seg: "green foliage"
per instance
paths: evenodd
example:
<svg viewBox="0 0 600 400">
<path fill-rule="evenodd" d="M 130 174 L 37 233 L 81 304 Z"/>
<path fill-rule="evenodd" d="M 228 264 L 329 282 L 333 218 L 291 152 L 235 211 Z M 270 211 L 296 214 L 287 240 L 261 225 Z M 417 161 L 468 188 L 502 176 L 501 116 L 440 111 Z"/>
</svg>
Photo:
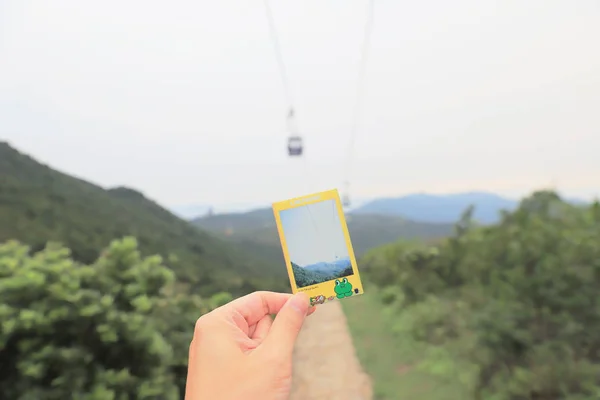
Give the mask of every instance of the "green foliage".
<svg viewBox="0 0 600 400">
<path fill-rule="evenodd" d="M 210 304 L 212 305 L 212 308 L 217 308 L 230 302 L 234 299 L 233 298 L 229 293 L 225 292 L 221 292 L 212 296 L 210 300 Z"/>
<path fill-rule="evenodd" d="M 354 272 L 351 266 L 346 268 L 342 271 L 337 273 L 328 273 L 320 271 L 312 271 L 302 267 L 301 267 L 293 262 L 291 264 L 294 277 L 297 287 L 304 287 L 312 285 L 318 284 L 338 278 L 353 275 Z"/>
<path fill-rule="evenodd" d="M 504 214 L 497 226 L 475 227 L 470 218 L 472 210 L 466 212 L 456 227 L 456 234 L 435 247 L 411 243 L 392 245 L 370 253 L 363 262 L 366 277 L 381 287 L 381 295 L 395 321 L 398 333 L 406 333 L 429 346 L 420 367 L 461 382 L 470 390 L 474 398 L 500 400 L 541 399 L 547 400 L 597 398 L 600 394 L 600 255 L 600 205 L 596 203 L 588 207 L 568 205 L 552 192 L 538 192 L 523 200 L 516 211 Z"/>
<path fill-rule="evenodd" d="M 334 278 L 330 277 L 322 272 L 310 271 L 303 268 L 292 262 L 291 264 L 294 277 L 297 287 L 305 287 L 311 285 L 318 284 L 323 282 Z"/>
<path fill-rule="evenodd" d="M 183 397 L 188 346 L 195 321 L 201 314 L 209 311 L 211 306 L 176 282 L 173 272 L 163 265 L 161 256 L 142 257 L 133 237 L 111 243 L 98 259 L 88 266 L 72 260 L 69 249 L 51 243 L 43 250 L 32 255 L 29 248 L 15 241 L 0 244 L 0 397 L 8 399 L 64 399 L 71 398 L 95 400 L 124 399 L 178 399 Z"/>
<path fill-rule="evenodd" d="M 0 242 L 14 239 L 27 244 L 35 251 L 42 249 L 48 241 L 60 242 L 71 249 L 73 260 L 88 264 L 94 262 L 100 251 L 115 238 L 134 235 L 138 240 L 142 254 L 159 254 L 164 257 L 164 263 L 175 272 L 178 280 L 194 285 L 198 293 L 210 295 L 220 291 L 227 291 L 239 295 L 255 290 L 285 290 L 287 286 L 285 277 L 276 277 L 271 273 L 276 268 L 286 270 L 277 261 L 259 258 L 193 227 L 134 190 L 123 187 L 107 190 L 84 181 L 58 172 L 15 150 L 5 143 L 0 143 Z"/>
</svg>

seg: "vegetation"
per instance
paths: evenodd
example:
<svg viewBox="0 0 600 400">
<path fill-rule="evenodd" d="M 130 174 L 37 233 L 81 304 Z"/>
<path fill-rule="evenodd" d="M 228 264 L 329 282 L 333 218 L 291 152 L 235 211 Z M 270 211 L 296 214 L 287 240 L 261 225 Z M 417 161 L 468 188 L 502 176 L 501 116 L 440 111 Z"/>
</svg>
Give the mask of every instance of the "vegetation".
<svg viewBox="0 0 600 400">
<path fill-rule="evenodd" d="M 469 394 L 460 383 L 415 366 L 422 358 L 422 354 L 427 351 L 428 346 L 415 340 L 410 334 L 393 329 L 394 321 L 398 319 L 391 310 L 382 308 L 380 296 L 373 284 L 365 282 L 365 296 L 354 296 L 341 302 L 353 340 L 357 355 L 362 366 L 372 379 L 374 400 L 469 400 Z"/>
<path fill-rule="evenodd" d="M 459 389 L 474 399 L 513 400 L 591 399 L 600 397 L 600 306 L 598 294 L 600 289 L 600 204 L 576 206 L 564 202 L 553 192 L 537 192 L 522 201 L 514 212 L 504 212 L 497 226 L 475 227 L 471 219 L 472 209 L 467 210 L 456 227 L 455 235 L 434 246 L 416 243 L 399 243 L 373 251 L 363 259 L 363 276 L 377 285 L 379 296 L 392 323 L 397 344 L 408 337 L 419 347 L 422 356 L 409 367 L 461 385 Z"/>
<path fill-rule="evenodd" d="M 277 260 L 259 258 L 191 226 L 134 190 L 123 187 L 107 190 L 84 181 L 58 172 L 11 148 L 7 143 L 0 143 L 0 242 L 14 239 L 30 245 L 33 251 L 43 249 L 48 241 L 61 242 L 70 249 L 74 260 L 84 263 L 92 263 L 102 249 L 115 238 L 130 236 L 137 237 L 142 254 L 159 254 L 163 256 L 165 264 L 174 271 L 179 280 L 193 285 L 199 293 L 209 295 L 223 290 L 238 294 L 246 293 L 256 289 L 289 290 L 285 275 L 276 275 L 273 271 L 281 271 L 281 265 Z"/>
<path fill-rule="evenodd" d="M 294 277 L 297 287 L 304 287 L 317 284 L 338 278 L 353 275 L 354 273 L 352 266 L 344 268 L 342 271 L 336 270 L 332 270 L 331 272 L 310 270 L 304 267 L 299 266 L 293 262 L 291 262 Z"/>
<path fill-rule="evenodd" d="M 160 256 L 142 257 L 133 238 L 113 242 L 94 263 L 86 265 L 73 261 L 69 249 L 51 243 L 41 251 L 31 255 L 28 247 L 13 241 L 0 245 L 0 322 L 0 397 L 7 399 L 32 399 L 47 400 L 72 398 L 94 400 L 146 398 L 175 399 L 183 398 L 188 347 L 195 320 L 202 314 L 230 299 L 228 294 L 220 294 L 207 301 L 189 292 L 176 283 L 173 272 L 163 265 Z"/>
<path fill-rule="evenodd" d="M 139 193 L 125 187 L 107 190 L 48 168 L 0 142 L 0 398 L 53 400 L 71 398 L 92 400 L 141 398 L 182 399 L 188 346 L 195 318 L 237 295 L 257 289 L 287 290 L 282 257 L 270 210 L 232 216 L 214 216 L 195 222 L 211 231 L 234 239 L 234 246 L 179 219 Z M 349 227 L 357 253 L 397 238 L 412 239 L 371 250 L 359 262 L 368 294 L 342 303 L 344 307 L 354 307 L 348 317 L 360 358 L 374 378 L 377 398 L 398 399 L 401 392 L 413 399 L 533 400 L 583 399 L 600 398 L 600 204 L 572 205 L 551 192 L 538 192 L 523 200 L 514 211 L 502 213 L 496 226 L 475 225 L 472 208 L 466 211 L 449 238 L 452 226 L 441 224 L 423 224 L 384 216 L 350 215 Z M 300 286 L 316 277 L 305 275 Z"/>
</svg>

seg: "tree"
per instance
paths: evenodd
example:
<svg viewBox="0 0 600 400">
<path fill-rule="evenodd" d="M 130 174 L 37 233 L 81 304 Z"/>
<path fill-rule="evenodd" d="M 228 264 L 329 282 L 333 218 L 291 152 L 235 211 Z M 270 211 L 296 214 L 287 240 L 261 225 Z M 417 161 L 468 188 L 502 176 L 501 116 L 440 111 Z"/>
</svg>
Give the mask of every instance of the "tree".
<svg viewBox="0 0 600 400">
<path fill-rule="evenodd" d="M 366 260 L 366 275 L 383 289 L 384 299 L 396 312 L 398 328 L 409 332 L 418 340 L 431 346 L 424 365 L 456 379 L 461 379 L 471 388 L 474 398 L 501 400 L 541 399 L 545 400 L 597 398 L 600 394 L 600 228 L 600 206 L 596 203 L 589 207 L 576 207 L 563 202 L 555 193 L 545 191 L 535 193 L 523 200 L 518 209 L 503 215 L 499 224 L 489 227 L 477 227 L 469 224 L 467 212 L 455 235 L 436 246 L 402 244 L 371 253 Z"/>
<path fill-rule="evenodd" d="M 163 265 L 160 256 L 141 258 L 135 238 L 126 238 L 111 243 L 93 265 L 82 265 L 72 260 L 69 249 L 51 243 L 43 250 L 32 255 L 28 247 L 13 241 L 0 245 L 0 374 L 0 397 L 10 399 L 64 399 L 71 398 L 95 400 L 114 399 L 177 399 L 183 397 L 188 348 L 195 320 L 210 309 L 210 304 L 188 293 L 185 287 L 175 281 L 173 273 Z"/>
</svg>

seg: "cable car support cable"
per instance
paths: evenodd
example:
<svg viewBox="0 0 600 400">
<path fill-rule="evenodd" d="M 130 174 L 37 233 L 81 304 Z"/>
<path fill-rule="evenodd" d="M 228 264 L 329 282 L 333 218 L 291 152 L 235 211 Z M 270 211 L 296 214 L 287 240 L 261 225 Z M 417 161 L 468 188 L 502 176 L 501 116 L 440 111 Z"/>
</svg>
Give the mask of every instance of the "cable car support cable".
<svg viewBox="0 0 600 400">
<path fill-rule="evenodd" d="M 348 150 L 344 173 L 344 188 L 343 199 L 346 207 L 349 205 L 349 189 L 352 163 L 354 158 L 354 151 L 356 139 L 362 108 L 365 91 L 366 77 L 366 70 L 372 32 L 373 28 L 374 0 L 368 0 L 368 6 L 367 17 L 365 25 L 364 37 L 362 45 L 357 86 L 357 96 L 353 114 L 353 118 L 348 146 Z"/>
<path fill-rule="evenodd" d="M 289 113 L 288 117 L 293 117 L 294 112 L 293 99 L 291 93 L 291 87 L 289 83 L 286 67 L 284 62 L 273 15 L 270 5 L 269 0 L 264 0 L 266 15 L 269 26 L 269 33 L 273 45 L 284 90 L 284 95 L 289 107 Z"/>
<path fill-rule="evenodd" d="M 287 102 L 288 110 L 287 121 L 289 133 L 293 136 L 297 136 L 298 134 L 297 127 L 295 121 L 295 110 L 291 87 L 279 40 L 278 32 L 276 28 L 275 22 L 269 0 L 264 0 L 265 10 L 267 21 L 268 21 L 270 38 L 273 46 L 283 87 L 285 100 Z"/>
<path fill-rule="evenodd" d="M 368 0 L 368 8 L 363 41 L 361 49 L 361 56 L 359 60 L 359 70 L 357 86 L 357 96 L 353 116 L 347 152 L 347 157 L 343 173 L 344 190 L 342 193 L 342 201 L 345 206 L 349 206 L 349 189 L 356 137 L 360 118 L 365 90 L 366 72 L 367 60 L 369 53 L 371 35 L 373 28 L 374 0 Z M 269 32 L 275 53 L 282 82 L 284 91 L 284 95 L 289 107 L 287 118 L 288 128 L 290 136 L 288 142 L 288 152 L 289 156 L 301 156 L 303 152 L 303 148 L 302 139 L 299 135 L 296 124 L 295 111 L 291 90 L 291 86 L 288 77 L 286 66 L 284 62 L 275 22 L 269 0 L 264 0 L 266 15 L 269 26 Z M 304 163 L 305 172 L 307 172 L 307 163 L 305 158 Z"/>
</svg>

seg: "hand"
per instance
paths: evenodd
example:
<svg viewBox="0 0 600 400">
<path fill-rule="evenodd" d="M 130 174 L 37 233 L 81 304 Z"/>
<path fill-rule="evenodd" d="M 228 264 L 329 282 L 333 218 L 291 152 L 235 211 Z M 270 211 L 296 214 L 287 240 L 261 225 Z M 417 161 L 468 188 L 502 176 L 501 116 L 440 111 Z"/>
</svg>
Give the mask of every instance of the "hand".
<svg viewBox="0 0 600 400">
<path fill-rule="evenodd" d="M 306 316 L 314 312 L 315 307 L 310 307 L 308 296 L 302 292 L 295 295 L 270 292 L 255 292 L 231 302 L 200 317 L 196 324 L 193 338 L 190 346 L 185 400 L 255 400 L 281 400 L 289 398 L 291 388 L 293 348 Z M 271 314 L 277 314 L 276 319 L 272 319 Z"/>
</svg>

